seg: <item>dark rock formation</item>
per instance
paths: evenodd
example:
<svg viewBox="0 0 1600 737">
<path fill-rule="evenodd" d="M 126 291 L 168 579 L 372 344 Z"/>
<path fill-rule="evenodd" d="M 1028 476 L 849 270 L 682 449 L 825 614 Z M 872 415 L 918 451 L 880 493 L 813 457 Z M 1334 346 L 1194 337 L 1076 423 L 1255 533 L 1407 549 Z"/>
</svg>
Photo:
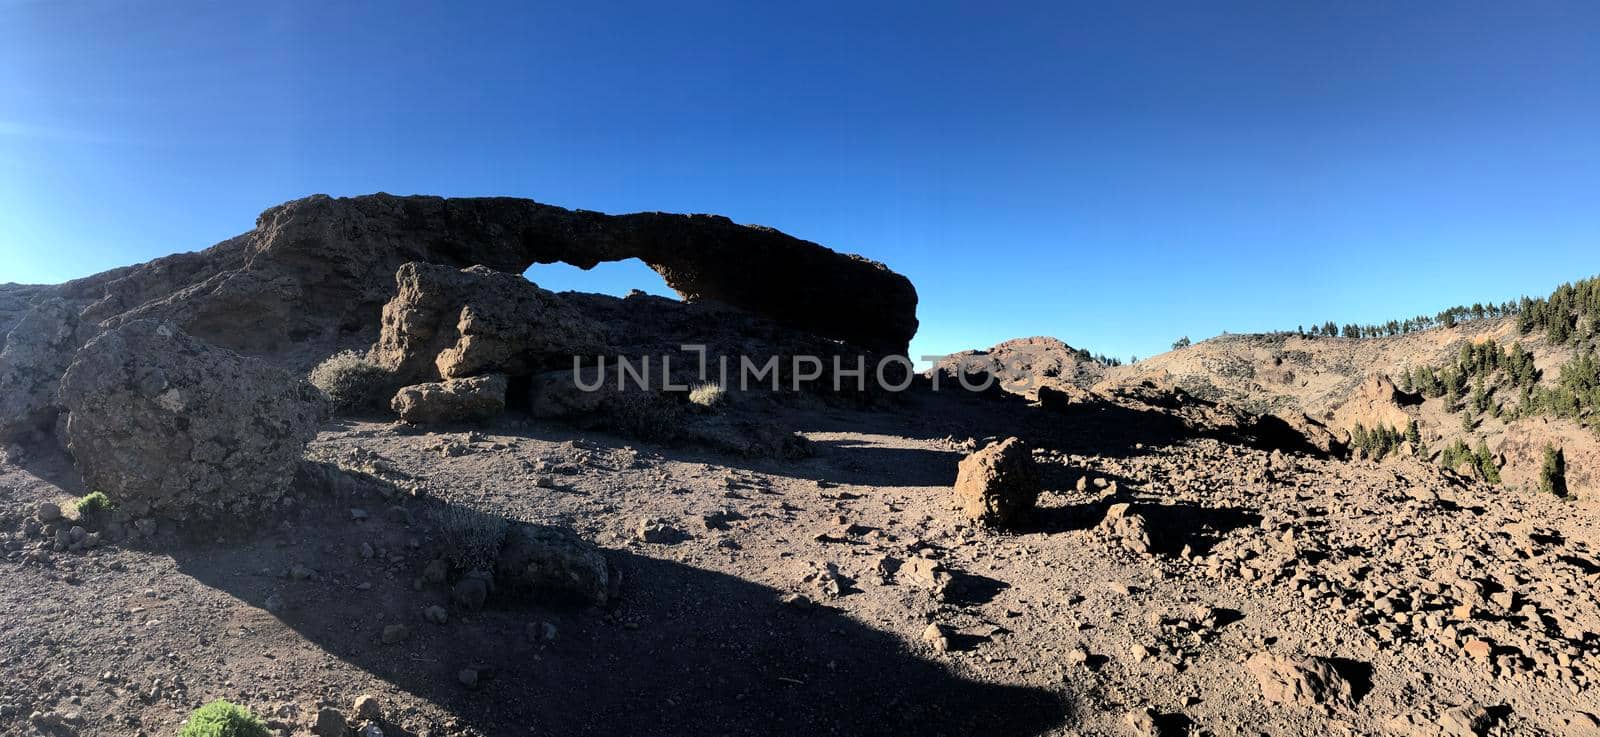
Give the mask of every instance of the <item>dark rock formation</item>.
<svg viewBox="0 0 1600 737">
<path fill-rule="evenodd" d="M 477 266 L 462 270 L 425 263 L 407 263 L 395 273 L 396 296 L 384 306 L 381 333 L 368 358 L 379 366 L 395 373 L 398 383 L 407 384 L 496 373 L 525 376 L 547 368 L 569 367 L 574 355 L 593 356 L 605 351 L 604 327 L 579 312 L 556 294 L 540 288 L 520 276 Z"/>
<path fill-rule="evenodd" d="M 78 348 L 105 329 L 142 317 L 168 320 L 206 342 L 303 372 L 338 349 L 367 347 L 377 338 L 382 307 L 393 296 L 395 272 L 406 262 L 428 262 L 458 269 L 475 265 L 518 275 L 534 263 L 564 262 L 588 269 L 599 262 L 638 258 L 652 267 L 687 300 L 719 302 L 769 317 L 781 325 L 882 352 L 903 352 L 917 327 L 915 290 L 907 279 L 877 263 L 759 227 L 740 225 L 720 216 L 647 213 L 613 216 L 509 198 L 448 199 L 376 195 L 353 198 L 309 197 L 266 210 L 254 230 L 199 252 L 174 255 L 22 295 L 21 287 L 9 286 L 10 303 L 25 298 L 30 309 L 18 318 L 14 303 L 0 318 L 15 324 L 0 356 L 0 395 L 9 397 L 0 418 L 0 436 L 48 428 L 56 411 L 55 381 Z"/>
<path fill-rule="evenodd" d="M 102 491 L 136 516 L 148 512 L 178 519 L 258 512 L 274 506 L 293 479 L 307 442 L 314 436 L 321 417 L 322 402 L 310 385 L 282 370 L 182 334 L 173 324 L 152 320 L 135 320 L 99 335 L 81 350 L 60 383 L 60 396 L 69 412 L 66 429 L 69 447 L 89 489 Z"/>
</svg>

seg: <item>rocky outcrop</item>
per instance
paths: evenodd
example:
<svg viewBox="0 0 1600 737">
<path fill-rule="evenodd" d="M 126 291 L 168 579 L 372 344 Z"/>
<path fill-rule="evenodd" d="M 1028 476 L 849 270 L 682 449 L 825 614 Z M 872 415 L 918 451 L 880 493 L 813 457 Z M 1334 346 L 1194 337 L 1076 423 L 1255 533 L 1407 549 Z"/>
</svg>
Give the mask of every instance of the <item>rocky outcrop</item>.
<svg viewBox="0 0 1600 737">
<path fill-rule="evenodd" d="M 1005 341 L 985 350 L 963 351 L 944 357 L 931 370 L 952 383 L 964 372 L 969 375 L 969 384 L 983 383 L 985 375 L 992 376 L 999 388 L 1033 398 L 1041 387 L 1048 387 L 1059 390 L 1074 388 L 1087 389 L 1104 377 L 1107 368 L 1086 351 L 1075 348 L 1056 338 L 1036 336 Z"/>
<path fill-rule="evenodd" d="M 508 380 L 502 373 L 484 376 L 407 386 L 397 392 L 390 405 L 403 422 L 423 425 L 471 422 L 489 420 L 505 411 Z"/>
<path fill-rule="evenodd" d="M 1422 402 L 1418 395 L 1401 392 L 1387 375 L 1375 374 L 1366 378 L 1351 398 L 1334 410 L 1334 428 L 1350 433 L 1358 424 L 1368 429 L 1385 427 L 1403 432 L 1412 418 L 1403 408 Z"/>
<path fill-rule="evenodd" d="M 88 488 L 102 491 L 137 517 L 147 512 L 178 519 L 258 512 L 272 507 L 289 487 L 307 442 L 314 436 L 323 408 L 313 388 L 284 371 L 185 335 L 172 324 L 153 320 L 135 320 L 101 334 L 81 350 L 60 383 L 61 398 L 68 411 L 66 439 Z"/>
<path fill-rule="evenodd" d="M 19 317 L 0 360 L 0 394 L 22 396 L 7 400 L 30 411 L 0 414 L 8 434 L 49 425 L 57 408 L 54 382 L 77 349 L 101 331 L 136 319 L 159 318 L 206 342 L 303 372 L 339 349 L 367 347 L 377 339 L 383 306 L 394 296 L 395 271 L 409 262 L 433 263 L 458 269 L 476 265 L 518 275 L 534 264 L 563 262 L 587 269 L 601 262 L 637 258 L 652 266 L 685 300 L 721 303 L 768 317 L 785 327 L 883 352 L 903 352 L 916 329 L 916 292 L 908 280 L 876 262 L 837 252 L 768 228 L 740 225 L 720 216 L 649 213 L 614 216 L 509 198 L 400 197 L 381 194 L 354 198 L 308 197 L 266 210 L 252 231 L 196 253 L 181 254 L 71 282 L 26 296 L 36 335 L 17 335 L 29 316 Z M 32 347 L 14 353 L 18 340 Z"/>
<path fill-rule="evenodd" d="M 60 378 L 70 364 L 76 350 L 76 313 L 67 301 L 52 297 L 41 301 L 19 316 L 0 352 L 0 439 L 6 439 L 49 427 L 54 420 L 60 403 L 58 388 Z"/>
<path fill-rule="evenodd" d="M 1300 412 L 1285 411 L 1261 416 L 1256 426 L 1267 439 L 1270 447 L 1298 450 L 1310 449 L 1319 454 L 1342 458 L 1348 451 L 1348 446 L 1323 424 Z M 1294 447 L 1297 442 L 1304 443 L 1304 448 Z"/>
<path fill-rule="evenodd" d="M 393 373 L 401 384 L 463 378 L 491 372 L 525 376 L 547 369 L 571 366 L 573 355 L 594 356 L 605 349 L 604 328 L 552 292 L 540 288 L 519 275 L 499 272 L 478 265 L 462 270 L 425 263 L 407 263 L 395 273 L 396 295 L 383 308 L 381 333 L 368 358 Z"/>
<path fill-rule="evenodd" d="M 1012 437 L 971 454 L 960 462 L 954 492 L 963 512 L 970 519 L 987 524 L 1002 526 L 1017 522 L 1035 506 L 1040 488 L 1040 479 L 1028 445 L 1019 439 Z"/>
</svg>

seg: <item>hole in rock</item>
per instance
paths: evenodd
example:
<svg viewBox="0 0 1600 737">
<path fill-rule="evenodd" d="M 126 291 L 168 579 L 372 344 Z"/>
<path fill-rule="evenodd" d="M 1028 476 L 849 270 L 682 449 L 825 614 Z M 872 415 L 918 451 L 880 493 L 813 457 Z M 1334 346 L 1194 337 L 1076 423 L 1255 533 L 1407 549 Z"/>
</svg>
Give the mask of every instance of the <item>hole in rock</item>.
<svg viewBox="0 0 1600 737">
<path fill-rule="evenodd" d="M 623 297 L 635 289 L 654 295 L 677 300 L 677 295 L 654 270 L 638 259 L 628 259 L 623 261 L 603 262 L 588 270 L 563 263 L 535 264 L 523 273 L 525 277 L 542 288 L 557 292 L 570 291 L 595 293 Z"/>
</svg>

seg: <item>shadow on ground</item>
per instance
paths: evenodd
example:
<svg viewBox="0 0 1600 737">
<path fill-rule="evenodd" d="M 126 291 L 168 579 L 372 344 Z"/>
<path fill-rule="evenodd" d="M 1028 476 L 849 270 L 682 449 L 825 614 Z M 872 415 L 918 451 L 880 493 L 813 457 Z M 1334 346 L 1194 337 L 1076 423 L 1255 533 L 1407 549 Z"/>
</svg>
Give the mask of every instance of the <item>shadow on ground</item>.
<svg viewBox="0 0 1600 737">
<path fill-rule="evenodd" d="M 1068 703 L 1060 692 L 980 683 L 957 676 L 895 634 L 875 630 L 825 608 L 799 608 L 781 603 L 783 592 L 721 573 L 615 550 L 606 553 L 624 583 L 610 609 L 552 609 L 523 605 L 467 613 L 452 608 L 448 625 L 426 623 L 420 613 L 431 604 L 450 605 L 443 585 L 413 591 L 413 578 L 431 555 L 424 551 L 390 563 L 361 559 L 328 540 L 350 539 L 350 525 L 326 510 L 306 514 L 263 540 L 235 545 L 180 545 L 169 551 L 185 574 L 261 609 L 271 595 L 283 602 L 276 619 L 324 651 L 456 716 L 461 724 L 485 735 L 869 735 L 873 734 L 1030 736 L 1056 729 L 1070 718 Z M 358 533 L 363 542 L 397 552 L 423 531 L 406 526 L 407 514 L 375 514 Z M 406 624 L 412 635 L 396 645 L 380 642 L 385 625 Z M 556 624 L 556 640 L 529 637 L 529 623 Z M 317 574 L 303 581 L 274 573 L 299 565 L 310 566 Z M 469 689 L 457 680 L 463 668 L 476 669 L 483 681 Z"/>
</svg>

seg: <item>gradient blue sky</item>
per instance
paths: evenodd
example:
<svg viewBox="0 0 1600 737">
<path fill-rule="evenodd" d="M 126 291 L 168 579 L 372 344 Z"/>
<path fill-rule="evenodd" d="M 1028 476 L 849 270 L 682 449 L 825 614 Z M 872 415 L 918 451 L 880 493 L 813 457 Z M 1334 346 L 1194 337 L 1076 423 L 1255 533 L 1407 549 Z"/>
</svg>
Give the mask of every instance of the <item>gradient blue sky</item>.
<svg viewBox="0 0 1600 737">
<path fill-rule="evenodd" d="M 518 196 L 587 209 L 715 212 L 872 257 L 911 277 L 922 296 L 916 353 L 945 352 L 1037 333 L 1122 357 L 1162 352 L 1174 338 L 1406 316 L 1454 304 L 1537 293 L 1600 270 L 1600 6 L 1592 2 L 1055 2 L 1037 5 L 923 2 L 865 9 L 860 3 L 439 4 L 0 1 L 0 281 L 53 282 L 208 244 L 249 229 L 262 208 L 307 194 L 415 193 Z M 643 266 L 534 272 L 544 286 L 612 292 L 665 286 Z"/>
</svg>

